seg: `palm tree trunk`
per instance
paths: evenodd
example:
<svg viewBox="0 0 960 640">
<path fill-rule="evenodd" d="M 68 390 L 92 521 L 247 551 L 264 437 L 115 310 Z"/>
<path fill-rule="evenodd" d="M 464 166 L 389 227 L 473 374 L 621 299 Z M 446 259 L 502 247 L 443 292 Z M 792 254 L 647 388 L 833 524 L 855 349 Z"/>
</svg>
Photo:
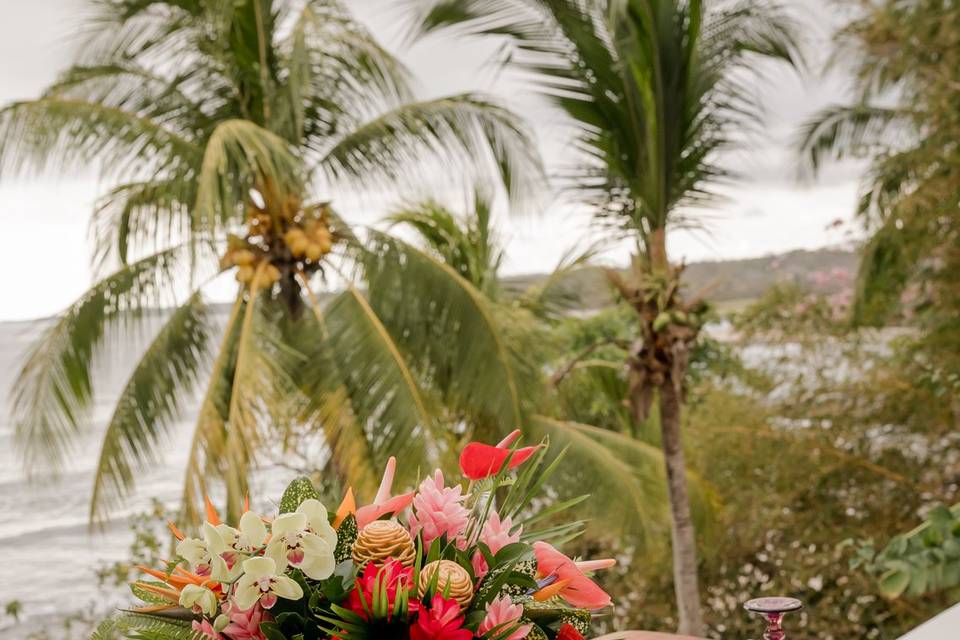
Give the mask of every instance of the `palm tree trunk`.
<svg viewBox="0 0 960 640">
<path fill-rule="evenodd" d="M 686 469 L 680 433 L 681 398 L 675 382 L 669 377 L 659 389 L 659 402 L 662 444 L 664 454 L 672 521 L 673 572 L 679 617 L 678 633 L 704 637 L 705 629 L 702 614 L 698 582 L 696 541 L 686 474 Z"/>
</svg>

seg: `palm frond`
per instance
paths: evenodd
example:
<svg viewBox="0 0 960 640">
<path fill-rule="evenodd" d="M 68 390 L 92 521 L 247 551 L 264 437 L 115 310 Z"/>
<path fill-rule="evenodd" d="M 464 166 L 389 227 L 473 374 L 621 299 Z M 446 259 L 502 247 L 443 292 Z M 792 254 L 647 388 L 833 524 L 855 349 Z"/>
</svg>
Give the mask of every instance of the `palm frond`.
<svg viewBox="0 0 960 640">
<path fill-rule="evenodd" d="M 90 521 L 94 522 L 106 514 L 109 509 L 133 487 L 136 477 L 135 468 L 155 460 L 160 443 L 179 414 L 183 395 L 190 393 L 197 382 L 206 358 L 211 326 L 201 294 L 197 292 L 183 305 L 174 311 L 141 357 L 120 394 L 102 440 L 90 504 Z"/>
<path fill-rule="evenodd" d="M 91 640 L 198 640 L 200 634 L 192 628 L 188 621 L 181 621 L 134 613 L 124 613 L 108 619 L 99 624 L 91 637 Z"/>
<path fill-rule="evenodd" d="M 663 453 L 658 447 L 615 432 L 592 426 L 537 415 L 531 419 L 529 429 L 534 437 L 549 436 L 551 442 L 561 446 L 569 446 L 565 466 L 571 495 L 581 493 L 580 488 L 589 485 L 591 495 L 581 508 L 593 518 L 602 521 L 606 530 L 634 536 L 637 543 L 656 546 L 666 541 L 669 535 L 670 517 Z M 715 508 L 715 502 L 709 490 L 695 473 L 688 472 L 695 516 L 701 527 Z"/>
<path fill-rule="evenodd" d="M 49 97 L 31 101 L 14 103 L 0 110 L 0 170 L 15 173 L 86 169 L 98 162 L 104 175 L 127 177 L 194 165 L 200 157 L 200 148 L 182 132 L 171 129 L 160 122 L 119 108 L 86 101 L 54 97 Z"/>
<path fill-rule="evenodd" d="M 515 365 L 517 358 L 503 338 L 490 306 L 479 291 L 447 265 L 426 253 L 399 240 L 378 232 L 371 232 L 371 252 L 365 257 L 364 267 L 372 307 L 408 358 L 412 368 L 430 385 L 438 389 L 447 403 L 476 416 L 485 416 L 506 430 L 522 423 L 521 400 Z"/>
<path fill-rule="evenodd" d="M 440 450 L 434 442 L 438 431 L 428 410 L 420 388 L 395 341 L 369 303 L 355 288 L 350 287 L 333 301 L 325 313 L 328 334 L 326 343 L 338 372 L 338 378 L 346 391 L 352 413 L 362 427 L 368 447 L 373 456 L 374 469 L 382 468 L 389 456 L 394 455 L 409 461 L 408 467 L 426 469 L 437 466 Z"/>
<path fill-rule="evenodd" d="M 595 242 L 580 251 L 574 247 L 568 250 L 560 259 L 555 267 L 544 279 L 529 286 L 515 297 L 515 302 L 541 318 L 555 318 L 581 304 L 574 290 L 567 286 L 568 280 L 578 272 L 589 267 L 589 263 L 599 254 L 603 246 L 602 242 Z"/>
<path fill-rule="evenodd" d="M 802 170 L 816 173 L 827 159 L 839 160 L 849 157 L 864 157 L 872 151 L 893 146 L 898 138 L 908 133 L 911 115 L 903 109 L 880 107 L 864 104 L 851 105 L 835 105 L 825 108 L 813 116 L 801 127 L 797 143 Z"/>
<path fill-rule="evenodd" d="M 499 291 L 498 272 L 503 259 L 503 252 L 492 229 L 491 204 L 479 189 L 475 195 L 472 209 L 465 216 L 459 217 L 438 202 L 431 200 L 412 204 L 388 216 L 386 221 L 392 225 L 402 225 L 414 230 L 425 245 L 462 276 L 492 300 L 497 300 Z"/>
<path fill-rule="evenodd" d="M 196 228 L 212 233 L 228 223 L 237 221 L 236 217 L 242 213 L 238 207 L 247 200 L 250 188 L 265 188 L 265 181 L 273 181 L 273 187 L 283 193 L 299 193 L 303 183 L 301 165 L 286 141 L 275 134 L 247 120 L 234 119 L 220 123 L 213 131 L 204 150 L 202 165 L 197 179 L 196 198 L 193 214 Z"/>
<path fill-rule="evenodd" d="M 97 201 L 90 225 L 90 230 L 94 245 L 93 262 L 96 269 L 100 269 L 109 264 L 114 257 L 119 264 L 126 264 L 130 255 L 147 250 L 156 251 L 189 237 L 191 221 L 189 207 L 195 199 L 194 182 L 181 176 L 172 176 L 165 178 L 121 184 L 115 187 Z"/>
<path fill-rule="evenodd" d="M 401 105 L 359 126 L 337 141 L 321 158 L 317 168 L 332 182 L 340 181 L 362 187 L 380 186 L 420 176 L 413 173 L 427 162 L 438 163 L 451 173 L 458 172 L 471 183 L 503 184 L 516 211 L 528 210 L 535 205 L 544 181 L 543 169 L 533 141 L 522 122 L 508 110 L 486 98 L 471 93 Z"/>
<path fill-rule="evenodd" d="M 240 329 L 240 318 L 244 316 L 244 310 L 247 303 L 244 293 L 241 289 L 237 295 L 225 324 L 220 344 L 210 372 L 205 392 L 200 404 L 187 459 L 180 509 L 180 523 L 189 526 L 198 525 L 201 520 L 203 498 L 209 494 L 206 471 L 210 469 L 219 471 L 219 476 L 224 477 L 224 468 L 217 469 L 218 462 L 225 459 L 226 425 L 228 417 Z"/>
<path fill-rule="evenodd" d="M 171 123 L 175 130 L 189 131 L 192 137 L 199 135 L 207 117 L 201 105 L 187 94 L 194 90 L 195 71 L 190 70 L 169 79 L 152 69 L 133 60 L 126 59 L 98 65 L 74 65 L 61 74 L 56 81 L 44 91 L 43 97 L 78 100 L 122 110 L 161 123 Z"/>
<path fill-rule="evenodd" d="M 12 411 L 16 425 L 16 439 L 23 452 L 24 464 L 28 470 L 44 460 L 53 468 L 62 460 L 73 439 L 85 426 L 85 414 L 93 395 L 92 365 L 109 327 L 123 328 L 138 320 L 148 306 L 160 307 L 172 300 L 171 291 L 176 285 L 178 268 L 185 255 L 184 247 L 180 246 L 157 253 L 125 266 L 96 283 L 78 300 L 54 320 L 28 352 L 25 363 L 16 378 L 12 393 Z"/>
</svg>

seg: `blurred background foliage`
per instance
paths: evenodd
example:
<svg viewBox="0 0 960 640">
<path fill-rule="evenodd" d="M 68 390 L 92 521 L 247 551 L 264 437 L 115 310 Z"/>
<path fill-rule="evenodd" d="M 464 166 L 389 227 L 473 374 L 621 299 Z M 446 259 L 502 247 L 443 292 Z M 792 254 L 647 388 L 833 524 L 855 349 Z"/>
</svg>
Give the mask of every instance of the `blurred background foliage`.
<svg viewBox="0 0 960 640">
<path fill-rule="evenodd" d="M 739 272 L 725 265 L 706 330 L 690 357 L 683 435 L 694 499 L 706 620 L 712 637 L 747 637 L 758 628 L 739 608 L 749 596 L 783 594 L 801 598 L 808 606 L 792 623 L 798 634 L 827 640 L 895 638 L 958 600 L 960 573 L 960 423 L 960 223 L 960 150 L 960 9 L 945 0 L 851 0 L 852 21 L 838 36 L 837 60 L 854 61 L 858 84 L 850 103 L 830 107 L 810 121 L 797 142 L 808 168 L 817 169 L 833 158 L 858 155 L 870 163 L 859 210 L 866 237 L 859 254 L 801 255 L 803 265 L 759 258 Z M 550 489 L 556 497 L 591 487 L 584 516 L 602 520 L 569 549 L 589 557 L 613 547 L 623 562 L 601 580 L 618 604 L 605 627 L 672 630 L 676 623 L 657 411 L 638 424 L 623 403 L 627 381 L 623 359 L 637 330 L 635 313 L 610 295 L 588 263 L 596 248 L 576 247 L 551 275 L 508 279 L 499 274 L 502 252 L 484 197 L 476 196 L 459 212 L 430 201 L 407 203 L 387 222 L 412 234 L 410 243 L 374 229 L 367 244 L 345 240 L 360 289 L 331 303 L 345 372 L 335 382 L 318 375 L 322 392 L 303 383 L 291 413 L 312 416 L 286 428 L 282 458 L 293 469 L 311 471 L 331 500 L 342 492 L 350 461 L 380 459 L 397 443 L 376 441 L 377 456 L 361 450 L 373 437 L 350 417 L 358 412 L 374 419 L 381 408 L 362 405 L 363 380 L 349 377 L 371 372 L 395 343 L 434 422 L 446 430 L 435 454 L 449 453 L 467 438 L 493 439 L 503 427 L 496 419 L 515 411 L 531 438 L 571 445 L 566 471 Z M 468 334 L 506 347 L 497 372 L 475 369 L 470 379 L 458 378 L 458 365 L 469 360 L 471 340 L 450 340 L 449 326 L 489 318 Z M 134 561 L 160 554 L 157 512 L 135 523 Z M 266 310 L 256 321 L 300 347 L 310 344 L 301 332 L 320 332 L 310 317 L 297 327 Z M 388 335 L 371 355 L 356 319 L 377 317 Z M 684 275 L 687 289 L 697 291 L 719 268 L 693 265 Z M 105 588 L 125 579 L 130 563 L 103 569 Z M 307 358 L 321 368 L 333 356 L 320 350 Z M 461 313 L 433 325 L 444 304 Z M 514 399 L 497 392 L 508 378 L 518 391 Z M 70 114 L 42 111 L 45 123 Z M 342 446 L 341 456 L 310 455 Z M 19 616 L 16 603 L 6 603 L 6 616 Z"/>
</svg>

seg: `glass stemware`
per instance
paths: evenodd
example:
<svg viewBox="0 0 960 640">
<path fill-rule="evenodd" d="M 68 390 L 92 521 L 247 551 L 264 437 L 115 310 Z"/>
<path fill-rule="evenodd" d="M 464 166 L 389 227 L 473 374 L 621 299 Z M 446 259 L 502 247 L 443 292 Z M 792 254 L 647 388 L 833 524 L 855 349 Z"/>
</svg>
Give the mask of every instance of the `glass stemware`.
<svg viewBox="0 0 960 640">
<path fill-rule="evenodd" d="M 781 625 L 782 618 L 787 613 L 800 610 L 803 606 L 801 601 L 791 597 L 764 597 L 750 600 L 744 604 L 744 608 L 749 612 L 762 615 L 765 619 L 767 625 L 763 636 L 764 640 L 782 640 L 786 637 Z"/>
</svg>

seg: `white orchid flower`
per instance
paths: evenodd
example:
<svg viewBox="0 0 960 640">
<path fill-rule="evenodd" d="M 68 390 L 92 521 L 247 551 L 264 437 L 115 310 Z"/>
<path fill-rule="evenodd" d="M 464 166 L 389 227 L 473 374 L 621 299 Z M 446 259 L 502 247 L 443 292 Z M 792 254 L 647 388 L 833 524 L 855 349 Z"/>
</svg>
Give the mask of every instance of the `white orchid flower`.
<svg viewBox="0 0 960 640">
<path fill-rule="evenodd" d="M 243 610 L 248 610 L 258 602 L 265 609 L 270 609 L 275 605 L 278 597 L 296 601 L 303 597 L 303 591 L 300 585 L 292 579 L 278 571 L 276 562 L 271 557 L 254 557 L 246 560 L 242 563 L 243 574 L 236 583 L 234 595 L 236 605 Z"/>
<path fill-rule="evenodd" d="M 207 540 L 203 540 L 195 538 L 186 538 L 179 542 L 176 548 L 177 555 L 185 559 L 189 564 L 192 572 L 201 576 L 210 576 L 212 569 L 212 559 L 209 546 Z"/>
<path fill-rule="evenodd" d="M 180 593 L 179 601 L 180 605 L 198 614 L 203 614 L 207 616 L 211 616 L 216 612 L 218 599 L 212 590 L 206 587 L 194 584 L 187 584 Z"/>
<path fill-rule="evenodd" d="M 241 563 L 244 558 L 257 552 L 266 542 L 268 533 L 261 516 L 248 510 L 241 518 L 238 529 L 222 524 L 215 526 L 208 523 L 204 524 L 204 538 L 211 557 L 211 577 L 221 582 L 233 582 L 241 573 Z"/>
<path fill-rule="evenodd" d="M 333 573 L 335 566 L 334 552 L 336 541 L 336 532 L 332 535 L 333 545 L 315 532 L 309 525 L 307 514 L 297 512 L 279 515 L 272 523 L 272 536 L 264 554 L 273 560 L 282 573 L 289 565 L 298 568 L 307 576 L 316 580 L 326 579 Z"/>
<path fill-rule="evenodd" d="M 307 499 L 300 504 L 296 512 L 306 515 L 307 520 L 307 530 L 311 533 L 315 534 L 327 542 L 331 549 L 335 549 L 338 540 L 336 532 L 330 524 L 327 510 L 322 503 L 315 499 Z"/>
</svg>

